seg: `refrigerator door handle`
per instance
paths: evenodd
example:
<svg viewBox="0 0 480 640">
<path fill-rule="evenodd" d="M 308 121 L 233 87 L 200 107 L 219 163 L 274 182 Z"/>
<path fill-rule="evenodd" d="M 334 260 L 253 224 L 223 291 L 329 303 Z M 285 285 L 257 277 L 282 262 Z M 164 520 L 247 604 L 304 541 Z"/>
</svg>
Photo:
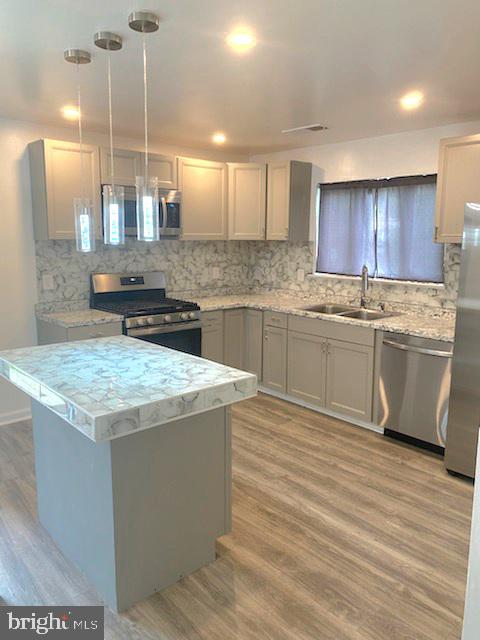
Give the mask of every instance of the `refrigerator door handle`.
<svg viewBox="0 0 480 640">
<path fill-rule="evenodd" d="M 447 351 L 438 350 L 419 347 L 404 344 L 384 339 L 383 344 L 396 349 L 418 353 L 422 354 L 435 356 L 447 358 L 452 358 L 452 353 Z"/>
</svg>

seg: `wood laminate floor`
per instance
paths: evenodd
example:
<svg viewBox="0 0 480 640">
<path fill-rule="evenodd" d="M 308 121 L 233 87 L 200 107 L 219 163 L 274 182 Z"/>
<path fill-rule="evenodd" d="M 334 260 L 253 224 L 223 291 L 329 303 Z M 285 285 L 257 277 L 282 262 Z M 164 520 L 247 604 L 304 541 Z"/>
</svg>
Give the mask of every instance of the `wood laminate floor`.
<svg viewBox="0 0 480 640">
<path fill-rule="evenodd" d="M 264 395 L 233 407 L 233 533 L 218 540 L 218 561 L 118 616 L 106 609 L 106 639 L 216 640 L 460 640 L 472 495 L 471 483 L 447 475 L 439 458 L 385 439 L 379 435 Z M 36 520 L 35 487 L 31 428 L 27 423 L 0 428 L 0 596 L 5 604 L 99 604 L 98 598 L 85 579 L 61 554 Z"/>
</svg>

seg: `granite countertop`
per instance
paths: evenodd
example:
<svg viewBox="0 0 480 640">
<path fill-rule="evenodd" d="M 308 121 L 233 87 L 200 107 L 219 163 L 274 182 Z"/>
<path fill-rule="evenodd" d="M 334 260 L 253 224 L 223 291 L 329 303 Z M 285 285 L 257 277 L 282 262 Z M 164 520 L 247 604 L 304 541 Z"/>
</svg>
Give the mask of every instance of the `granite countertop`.
<svg viewBox="0 0 480 640">
<path fill-rule="evenodd" d="M 450 342 L 454 341 L 455 318 L 453 313 L 435 316 L 431 314 L 418 314 L 404 313 L 372 321 L 366 321 L 353 318 L 348 318 L 305 311 L 302 307 L 326 301 L 324 299 L 304 298 L 294 295 L 274 293 L 266 294 L 248 294 L 234 295 L 213 296 L 201 298 L 193 296 L 193 300 L 199 304 L 202 311 L 241 308 L 246 307 L 266 311 L 282 312 L 295 315 L 320 319 L 340 323 L 368 327 L 381 330 Z M 89 309 L 84 310 L 50 313 L 37 313 L 37 318 L 65 327 L 72 327 L 118 321 L 123 320 L 122 316 Z"/>
<path fill-rule="evenodd" d="M 48 313 L 36 312 L 36 318 L 62 327 L 69 328 L 109 323 L 123 321 L 123 316 L 103 311 L 92 309 L 83 309 L 79 310 Z"/>
<path fill-rule="evenodd" d="M 454 342 L 455 322 L 454 313 L 436 317 L 428 315 L 401 314 L 370 321 L 305 311 L 301 308 L 325 301 L 321 299 L 303 299 L 296 296 L 273 294 L 244 294 L 244 295 L 229 296 L 231 295 L 200 298 L 195 299 L 203 312 L 224 309 L 229 309 L 246 307 L 260 310 L 280 312 L 301 316 L 315 318 L 340 323 L 368 327 L 381 330 L 450 342 Z"/>
<path fill-rule="evenodd" d="M 194 356 L 125 336 L 110 337 L 24 348 L 0 352 L 0 374 L 40 403 L 49 408 L 92 440 L 101 441 L 127 435 L 139 430 L 154 427 L 173 420 L 237 402 L 256 395 L 257 379 L 254 375 Z"/>
</svg>

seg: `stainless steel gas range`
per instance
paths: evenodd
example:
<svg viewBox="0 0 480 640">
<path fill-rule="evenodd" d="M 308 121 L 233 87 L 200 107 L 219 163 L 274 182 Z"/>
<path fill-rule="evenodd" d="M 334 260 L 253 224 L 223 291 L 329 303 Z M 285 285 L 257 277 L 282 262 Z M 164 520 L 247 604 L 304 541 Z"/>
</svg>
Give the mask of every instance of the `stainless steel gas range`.
<svg viewBox="0 0 480 640">
<path fill-rule="evenodd" d="M 91 274 L 90 307 L 118 314 L 124 316 L 123 331 L 126 335 L 195 355 L 201 356 L 201 319 L 199 306 L 194 303 L 166 297 L 166 284 L 163 272 L 153 272 L 141 273 Z"/>
</svg>

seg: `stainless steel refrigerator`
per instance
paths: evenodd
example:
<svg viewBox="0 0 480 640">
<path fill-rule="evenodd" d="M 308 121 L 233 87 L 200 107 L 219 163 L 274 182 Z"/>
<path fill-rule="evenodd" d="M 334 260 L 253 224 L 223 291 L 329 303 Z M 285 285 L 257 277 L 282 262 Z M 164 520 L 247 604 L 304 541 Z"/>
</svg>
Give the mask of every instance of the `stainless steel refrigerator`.
<svg viewBox="0 0 480 640">
<path fill-rule="evenodd" d="M 480 416 L 480 204 L 468 203 L 465 207 L 465 218 L 462 248 L 452 371 L 452 376 L 445 456 L 445 465 L 448 471 L 461 474 L 473 478 L 475 474 L 475 467 Z"/>
</svg>

